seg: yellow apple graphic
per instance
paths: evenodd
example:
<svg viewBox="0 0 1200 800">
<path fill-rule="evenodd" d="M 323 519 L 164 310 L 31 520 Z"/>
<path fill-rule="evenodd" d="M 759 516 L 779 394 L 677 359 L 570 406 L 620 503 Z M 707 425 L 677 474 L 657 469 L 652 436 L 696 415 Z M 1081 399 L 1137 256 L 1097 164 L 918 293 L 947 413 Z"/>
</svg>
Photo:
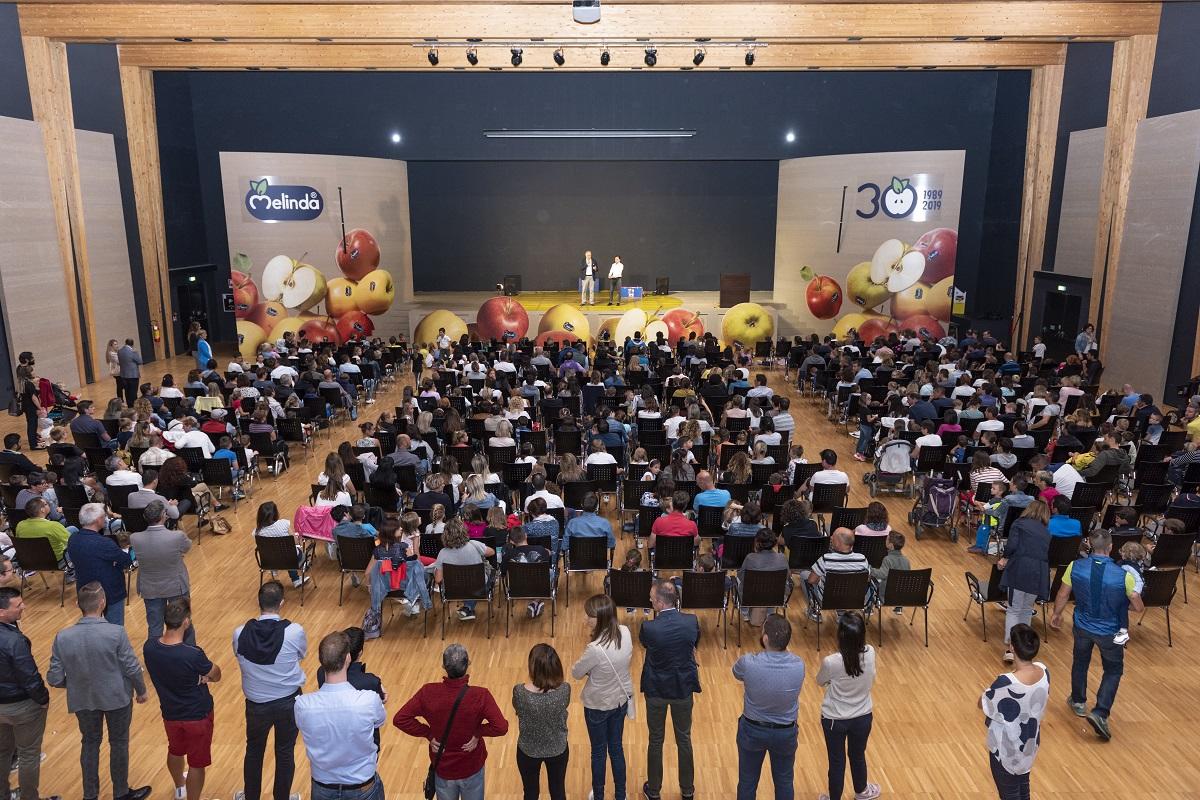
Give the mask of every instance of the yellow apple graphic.
<svg viewBox="0 0 1200 800">
<path fill-rule="evenodd" d="M 876 320 L 885 321 L 889 319 L 886 315 L 869 311 L 864 312 L 856 312 L 845 314 L 837 320 L 832 330 L 832 334 L 839 339 L 844 338 L 852 327 L 856 330 L 860 329 L 864 323 L 872 319 Z"/>
<path fill-rule="evenodd" d="M 555 331 L 564 331 L 573 337 L 586 342 L 591 340 L 590 324 L 581 309 L 573 304 L 564 303 L 553 306 L 545 312 L 540 321 L 538 330 L 539 334 Z"/>
<path fill-rule="evenodd" d="M 414 343 L 420 345 L 432 345 L 436 343 L 439 328 L 445 328 L 446 334 L 452 341 L 456 341 L 468 331 L 466 322 L 449 310 L 441 309 L 432 312 L 425 316 L 416 327 L 413 337 Z"/>
<path fill-rule="evenodd" d="M 300 328 L 307 320 L 304 316 L 295 316 L 293 317 L 287 317 L 277 322 L 270 332 L 269 340 L 273 342 L 283 338 L 284 334 L 289 331 L 298 336 Z"/>
<path fill-rule="evenodd" d="M 948 277 L 932 286 L 923 282 L 919 282 L 892 296 L 891 312 L 894 318 L 902 320 L 913 316 L 928 315 L 940 320 L 949 320 L 950 316 L 953 277 Z"/>
<path fill-rule="evenodd" d="M 726 312 L 722 320 L 721 339 L 727 346 L 736 341 L 747 347 L 758 341 L 771 338 L 774 332 L 773 319 L 767 310 L 757 303 L 748 302 L 736 305 Z"/>
<path fill-rule="evenodd" d="M 376 269 L 366 274 L 353 289 L 353 298 L 359 310 L 371 315 L 382 314 L 390 308 L 394 298 L 394 285 L 390 273 L 382 269 Z"/>
<path fill-rule="evenodd" d="M 245 319 L 236 321 L 239 352 L 244 359 L 252 360 L 263 342 L 267 340 L 267 332 L 260 326 Z"/>
<path fill-rule="evenodd" d="M 864 309 L 875 309 L 888 299 L 890 293 L 885 283 L 876 283 L 871 280 L 872 263 L 868 261 L 855 265 L 847 275 L 847 297 L 850 301 Z"/>
<path fill-rule="evenodd" d="M 355 282 L 343 277 L 338 277 L 328 281 L 326 287 L 326 308 L 329 315 L 336 318 L 348 312 L 358 309 L 354 298 Z"/>
</svg>

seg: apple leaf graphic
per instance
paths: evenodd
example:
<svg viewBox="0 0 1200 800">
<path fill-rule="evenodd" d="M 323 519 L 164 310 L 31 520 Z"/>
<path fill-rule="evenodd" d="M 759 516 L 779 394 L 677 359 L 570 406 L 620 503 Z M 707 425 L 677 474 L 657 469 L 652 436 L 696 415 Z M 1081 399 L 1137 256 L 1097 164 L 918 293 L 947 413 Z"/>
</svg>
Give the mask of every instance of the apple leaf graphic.
<svg viewBox="0 0 1200 800">
<path fill-rule="evenodd" d="M 231 266 L 240 271 L 247 272 L 251 266 L 251 259 L 246 253 L 237 253 L 235 257 L 233 258 Z"/>
<path fill-rule="evenodd" d="M 801 269 L 800 275 L 802 280 L 806 282 L 811 281 L 815 276 L 814 270 L 808 265 L 804 265 Z"/>
<path fill-rule="evenodd" d="M 892 191 L 898 194 L 904 191 L 910 182 L 906 179 L 900 179 L 896 177 L 893 177 L 891 183 Z"/>
<path fill-rule="evenodd" d="M 258 195 L 263 195 L 267 194 L 268 182 L 265 178 L 258 181 L 250 181 L 251 190 Z"/>
</svg>

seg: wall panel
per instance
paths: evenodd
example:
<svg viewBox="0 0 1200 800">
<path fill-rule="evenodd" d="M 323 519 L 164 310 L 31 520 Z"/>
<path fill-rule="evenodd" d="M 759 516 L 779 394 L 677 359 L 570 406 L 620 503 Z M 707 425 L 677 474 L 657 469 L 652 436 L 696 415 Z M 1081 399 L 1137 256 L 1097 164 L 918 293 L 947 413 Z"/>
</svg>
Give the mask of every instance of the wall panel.
<svg viewBox="0 0 1200 800">
<path fill-rule="evenodd" d="M 1054 272 L 1091 279 L 1104 149 L 1105 129 L 1101 128 L 1070 132 L 1059 224 L 1057 246 L 1054 263 Z"/>
<path fill-rule="evenodd" d="M 1116 385 L 1127 382 L 1160 398 L 1163 394 L 1194 199 L 1200 156 L 1200 110 L 1142 120 L 1138 125 L 1125 226 L 1117 276 L 1112 287 L 1111 314 L 1103 334 L 1108 339 L 1105 384 Z"/>
<path fill-rule="evenodd" d="M 70 343 L 73 336 L 68 303 L 60 261 L 59 241 L 40 126 L 31 121 L 0 117 L 0 199 L 0 276 L 11 351 L 15 354 L 25 350 L 37 352 L 38 373 L 75 388 L 82 382 Z"/>
</svg>

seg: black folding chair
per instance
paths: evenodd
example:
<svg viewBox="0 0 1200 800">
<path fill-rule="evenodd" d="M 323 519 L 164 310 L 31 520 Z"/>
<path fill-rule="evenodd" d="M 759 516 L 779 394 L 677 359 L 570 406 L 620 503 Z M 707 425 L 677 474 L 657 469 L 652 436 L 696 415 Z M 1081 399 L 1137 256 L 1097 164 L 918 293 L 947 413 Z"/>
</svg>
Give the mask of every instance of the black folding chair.
<svg viewBox="0 0 1200 800">
<path fill-rule="evenodd" d="M 234 477 L 232 464 L 228 459 L 222 458 L 206 459 L 202 462 L 202 473 L 204 481 L 210 488 L 217 488 L 219 497 L 223 492 L 223 488 L 230 487 L 235 511 L 236 511 L 239 495 L 243 494 L 243 480 L 241 475 Z"/>
<path fill-rule="evenodd" d="M 590 482 L 595 485 L 597 492 L 601 494 L 611 494 L 617 492 L 617 472 L 618 466 L 614 464 L 590 464 L 585 468 Z"/>
<path fill-rule="evenodd" d="M 584 497 L 589 493 L 598 493 L 598 487 L 595 481 L 568 481 L 562 485 L 564 505 L 573 509 L 578 509 L 582 508 Z"/>
<path fill-rule="evenodd" d="M 688 536 L 658 536 L 655 540 L 655 546 L 651 556 L 651 569 L 655 574 L 663 570 L 678 570 L 682 571 L 691 570 L 694 565 L 695 549 L 692 537 Z"/>
<path fill-rule="evenodd" d="M 853 531 L 859 526 L 866 523 L 867 507 L 849 507 L 841 506 L 833 508 L 828 527 L 830 531 L 843 528 Z"/>
<path fill-rule="evenodd" d="M 968 571 L 964 573 L 968 588 L 969 598 L 963 618 L 965 622 L 972 603 L 979 605 L 981 616 L 981 624 L 983 635 L 983 641 L 987 642 L 986 614 L 985 609 L 987 604 L 1000 604 L 1007 601 L 1007 594 L 1000 586 L 1001 572 L 993 562 L 987 584 L 983 585 L 978 577 Z"/>
<path fill-rule="evenodd" d="M 62 584 L 60 592 L 60 607 L 64 607 L 65 599 L 66 574 L 55 555 L 49 537 L 21 537 L 13 536 L 12 541 L 15 552 L 15 560 L 20 569 L 22 592 L 26 589 L 29 581 L 25 576 L 26 571 L 37 571 L 45 588 L 49 588 L 44 572 L 62 572 Z"/>
<path fill-rule="evenodd" d="M 127 509 L 129 496 L 139 488 L 136 484 L 120 485 L 106 486 L 105 489 L 108 495 L 109 503 L 110 507 L 119 513 L 122 513 Z"/>
<path fill-rule="evenodd" d="M 818 588 L 807 584 L 817 627 L 817 649 L 820 650 L 820 639 L 823 611 L 839 612 L 858 611 L 869 617 L 871 609 L 869 597 L 871 580 L 868 570 L 853 572 L 828 572 Z"/>
<path fill-rule="evenodd" d="M 680 609 L 686 611 L 715 610 L 719 613 L 717 625 L 724 630 L 724 642 L 723 647 L 727 650 L 728 640 L 728 618 L 727 614 L 729 594 L 726 590 L 726 575 L 725 571 L 709 572 L 702 572 L 687 570 L 682 573 L 682 582 L 680 594 Z"/>
<path fill-rule="evenodd" d="M 506 565 L 505 584 L 506 614 L 506 639 L 509 635 L 514 601 L 548 601 L 551 606 L 551 637 L 554 636 L 556 612 L 556 588 L 551 578 L 551 562 L 541 562 L 539 563 L 510 563 Z"/>
<path fill-rule="evenodd" d="M 917 608 L 924 612 L 924 628 L 925 648 L 929 644 L 928 611 L 934 588 L 931 578 L 932 567 L 920 570 L 906 570 L 892 569 L 888 571 L 887 579 L 882 592 L 881 608 L 878 613 L 879 637 L 879 645 L 882 646 L 883 628 L 882 604 L 895 608 L 913 608 L 913 613 L 910 622 L 910 627 L 914 624 Z"/>
<path fill-rule="evenodd" d="M 741 568 L 746 557 L 754 551 L 755 536 L 727 536 L 722 539 L 721 568 L 725 570 L 737 570 Z"/>
<path fill-rule="evenodd" d="M 442 612 L 441 617 L 442 637 L 444 641 L 446 621 L 450 614 L 450 603 L 485 600 L 488 606 L 487 617 L 487 638 L 490 638 L 493 592 L 492 584 L 487 580 L 486 564 L 482 562 L 477 564 L 465 565 L 444 564 L 441 569 L 442 573 L 441 593 L 442 601 Z"/>
<path fill-rule="evenodd" d="M 1180 574 L 1183 570 L 1178 568 L 1148 570 L 1143 573 L 1144 583 L 1141 596 L 1145 609 L 1156 608 L 1163 608 L 1165 612 L 1169 647 L 1173 647 L 1170 618 L 1170 607 L 1177 590 Z M 1145 617 L 1145 610 L 1137 622 L 1140 628 Z"/>
<path fill-rule="evenodd" d="M 812 512 L 822 530 L 830 530 L 825 524 L 822 514 L 830 513 L 835 509 L 845 505 L 849 487 L 845 484 L 815 484 L 812 488 Z"/>
<path fill-rule="evenodd" d="M 701 505 L 697 513 L 697 524 L 699 535 L 704 538 L 721 539 L 725 533 L 722 523 L 725 507 Z"/>
<path fill-rule="evenodd" d="M 1151 569 L 1176 568 L 1181 570 L 1184 602 L 1188 603 L 1186 583 L 1186 567 L 1192 556 L 1197 537 L 1194 533 L 1186 534 L 1165 534 L 1158 536 L 1151 557 Z"/>
<path fill-rule="evenodd" d="M 567 542 L 565 566 L 566 580 L 566 603 L 569 608 L 570 594 L 570 578 L 572 573 L 587 573 L 595 571 L 608 571 L 611 567 L 611 552 L 608 548 L 606 538 L 599 536 L 571 536 Z"/>
<path fill-rule="evenodd" d="M 777 570 L 745 570 L 742 574 L 740 582 L 735 582 L 734 590 L 735 608 L 737 616 L 738 645 L 741 646 L 742 610 L 749 611 L 758 608 L 776 609 L 783 608 L 785 617 L 788 598 L 788 592 L 790 573 L 788 569 Z"/>
<path fill-rule="evenodd" d="M 640 609 L 651 609 L 651 601 L 650 597 L 653 580 L 653 574 L 648 570 L 630 571 L 624 571 L 617 569 L 609 569 L 607 576 L 607 592 L 617 609 L 627 608 Z"/>
<path fill-rule="evenodd" d="M 374 537 L 354 537 L 335 535 L 337 558 L 340 573 L 339 590 L 339 608 L 342 604 L 345 579 L 348 574 L 364 573 L 373 556 L 374 544 Z M 371 577 L 364 574 L 364 580 L 369 581 Z"/>
<path fill-rule="evenodd" d="M 888 536 L 875 535 L 869 536 L 855 535 L 853 545 L 853 552 L 864 554 L 872 568 L 879 568 L 887 554 L 886 544 Z"/>
<path fill-rule="evenodd" d="M 818 558 L 830 551 L 830 536 L 816 537 L 792 536 L 787 543 L 789 554 L 789 569 L 793 572 L 808 572 Z"/>
<path fill-rule="evenodd" d="M 176 450 L 176 454 L 184 459 L 190 473 L 197 475 L 202 475 L 203 473 L 205 458 L 203 449 L 198 447 L 184 447 Z"/>
<path fill-rule="evenodd" d="M 305 585 L 308 581 L 315 544 L 314 540 L 309 540 L 298 550 L 295 540 L 289 536 L 267 537 L 255 535 L 255 555 L 260 575 L 260 588 L 263 581 L 264 573 L 268 571 L 272 572 L 294 570 L 300 575 L 301 606 L 304 606 Z M 316 588 L 315 581 L 312 588 Z"/>
</svg>

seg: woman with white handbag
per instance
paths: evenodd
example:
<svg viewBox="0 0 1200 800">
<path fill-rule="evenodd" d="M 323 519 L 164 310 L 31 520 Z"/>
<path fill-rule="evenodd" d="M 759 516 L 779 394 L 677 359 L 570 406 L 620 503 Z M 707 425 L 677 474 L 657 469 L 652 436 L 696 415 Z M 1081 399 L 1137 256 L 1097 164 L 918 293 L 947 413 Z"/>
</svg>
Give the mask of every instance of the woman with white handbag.
<svg viewBox="0 0 1200 800">
<path fill-rule="evenodd" d="M 589 597 L 584 606 L 590 633 L 590 640 L 582 655 L 572 668 L 572 676 L 577 680 L 586 677 L 587 682 L 580 695 L 591 745 L 592 785 L 588 800 L 604 800 L 606 755 L 611 760 L 616 800 L 626 800 L 625 780 L 626 768 L 623 747 L 623 732 L 625 719 L 634 717 L 633 685 L 630 665 L 633 652 L 633 638 L 627 626 L 618 624 L 615 607 L 610 596 L 602 594 Z"/>
</svg>

